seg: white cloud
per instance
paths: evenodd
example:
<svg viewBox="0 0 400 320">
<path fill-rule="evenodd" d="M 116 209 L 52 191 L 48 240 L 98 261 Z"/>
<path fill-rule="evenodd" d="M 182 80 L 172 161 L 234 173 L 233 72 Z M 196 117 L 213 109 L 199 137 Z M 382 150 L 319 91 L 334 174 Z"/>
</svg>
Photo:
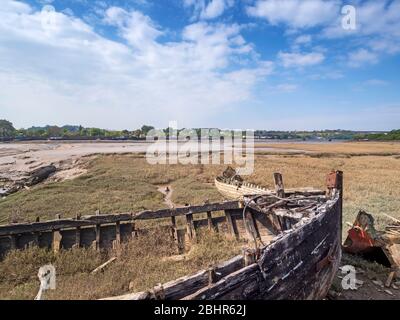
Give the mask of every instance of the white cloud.
<svg viewBox="0 0 400 320">
<path fill-rule="evenodd" d="M 257 82 L 271 72 L 273 64 L 248 58 L 254 49 L 240 35 L 241 27 L 237 25 L 198 23 L 187 26 L 182 32 L 181 40 L 174 42 L 157 42 L 164 31 L 149 18 L 138 11 L 128 11 L 118 8 L 109 8 L 104 20 L 115 26 L 126 41 L 126 45 L 100 36 L 90 26 L 79 19 L 55 12 L 54 28 L 43 28 L 41 13 L 16 1 L 7 0 L 0 11 L 0 108 L 3 117 L 8 117 L 18 126 L 55 122 L 59 124 L 80 122 L 84 125 L 92 125 L 116 128 L 134 128 L 145 122 L 165 127 L 169 120 L 177 120 L 179 124 L 188 126 L 204 124 L 208 119 L 224 113 L 226 109 L 247 101 L 252 97 L 252 91 Z M 30 117 L 18 117 L 22 113 Z"/>
<path fill-rule="evenodd" d="M 295 44 L 297 45 L 301 45 L 310 44 L 312 40 L 312 39 L 311 35 L 300 35 L 302 36 L 298 36 L 294 41 Z"/>
<path fill-rule="evenodd" d="M 118 27 L 121 33 L 122 37 L 126 39 L 128 43 L 136 48 L 142 48 L 154 42 L 162 33 L 153 23 L 149 17 L 144 15 L 140 12 L 135 10 L 128 12 L 122 8 L 116 7 L 112 7 L 107 9 L 105 13 L 105 22 L 109 23 Z"/>
<path fill-rule="evenodd" d="M 184 0 L 184 6 L 193 9 L 194 13 L 193 14 L 193 19 L 201 19 L 205 20 L 214 19 L 224 14 L 225 11 L 234 5 L 235 0 L 213 0 L 209 1 L 203 0 Z"/>
<path fill-rule="evenodd" d="M 361 66 L 363 62 L 368 63 L 374 63 L 378 62 L 379 58 L 388 54 L 396 54 L 400 52 L 400 0 L 388 0 L 376 1 L 369 0 L 355 3 L 356 15 L 356 30 L 346 30 L 342 28 L 341 20 L 343 16 L 339 15 L 333 23 L 322 30 L 322 35 L 327 38 L 332 39 L 347 37 L 354 38 L 354 45 L 359 48 L 361 43 L 363 43 L 364 48 L 350 54 L 350 65 L 355 66 Z"/>
<path fill-rule="evenodd" d="M 302 67 L 311 66 L 319 64 L 324 61 L 325 57 L 322 53 L 318 52 L 304 53 L 295 53 L 279 52 L 278 57 L 285 68 L 294 67 Z"/>
<path fill-rule="evenodd" d="M 377 54 L 374 53 L 365 49 L 359 49 L 357 50 L 349 53 L 348 56 L 348 65 L 352 67 L 359 67 L 365 64 L 374 64 L 378 62 L 378 58 Z"/>
<path fill-rule="evenodd" d="M 325 25 L 337 17 L 339 10 L 339 6 L 340 2 L 332 0 L 261 0 L 257 0 L 253 6 L 248 6 L 247 11 L 248 15 L 255 17 L 266 19 L 270 24 L 274 25 L 285 24 L 292 28 L 308 28 L 320 25 Z"/>
</svg>

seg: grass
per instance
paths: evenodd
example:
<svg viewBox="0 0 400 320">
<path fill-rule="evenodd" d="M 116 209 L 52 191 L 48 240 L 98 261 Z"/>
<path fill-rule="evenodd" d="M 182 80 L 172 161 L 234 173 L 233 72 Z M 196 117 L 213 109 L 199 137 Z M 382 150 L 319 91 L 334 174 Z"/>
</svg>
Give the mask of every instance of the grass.
<svg viewBox="0 0 400 320">
<path fill-rule="evenodd" d="M 185 259 L 181 261 L 167 258 L 176 254 L 176 248 L 168 235 L 155 229 L 152 234 L 126 243 L 118 253 L 112 251 L 98 252 L 91 249 L 77 249 L 62 251 L 58 254 L 43 249 L 33 248 L 22 251 L 10 252 L 0 264 L 0 299 L 33 299 L 37 293 L 39 286 L 37 275 L 38 270 L 41 266 L 51 263 L 56 267 L 56 290 L 45 291 L 45 299 L 64 300 L 77 299 L 81 300 L 96 299 L 149 289 L 160 283 L 164 283 L 182 276 L 194 273 L 211 265 L 232 257 L 239 253 L 241 249 L 241 243 L 207 231 L 200 233 L 198 243 L 192 246 L 191 250 L 185 254 Z M 103 272 L 96 274 L 90 274 L 94 269 L 113 255 L 117 255 L 117 260 L 107 267 Z"/>
</svg>

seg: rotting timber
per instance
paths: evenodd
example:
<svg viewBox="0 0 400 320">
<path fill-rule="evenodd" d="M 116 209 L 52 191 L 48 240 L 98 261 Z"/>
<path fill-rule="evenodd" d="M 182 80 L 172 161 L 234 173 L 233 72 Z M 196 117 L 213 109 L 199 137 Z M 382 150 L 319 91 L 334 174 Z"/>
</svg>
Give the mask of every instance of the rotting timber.
<svg viewBox="0 0 400 320">
<path fill-rule="evenodd" d="M 287 195 L 283 187 L 282 175 L 274 174 L 277 185 L 277 193 L 245 194 L 239 202 L 241 207 L 233 210 L 226 210 L 226 222 L 230 234 L 236 237 L 245 236 L 249 241 L 249 246 L 241 255 L 192 275 L 162 284 L 143 292 L 129 294 L 117 297 L 106 298 L 112 300 L 172 299 L 195 300 L 213 300 L 226 299 L 230 300 L 255 299 L 324 299 L 338 270 L 341 258 L 341 233 L 343 176 L 341 171 L 329 173 L 327 180 L 328 192 L 315 191 L 315 195 L 310 195 L 308 191 L 297 191 Z"/>
<path fill-rule="evenodd" d="M 202 227 L 226 234 L 231 237 L 247 239 L 248 246 L 241 255 L 188 276 L 162 284 L 143 292 L 108 298 L 123 300 L 155 299 L 321 299 L 325 297 L 340 263 L 341 253 L 342 185 L 342 171 L 329 173 L 327 181 L 328 191 L 309 189 L 284 190 L 282 175 L 278 173 L 274 174 L 276 187 L 274 191 L 259 193 L 250 188 L 248 193 L 235 200 L 169 209 L 120 214 L 99 214 L 91 216 L 78 216 L 74 219 L 63 219 L 59 216 L 52 221 L 16 224 L 0 226 L 0 257 L 10 250 L 37 246 L 52 249 L 56 252 L 62 249 L 77 247 L 91 247 L 96 250 L 103 248 L 116 248 L 123 242 L 146 233 L 146 229 L 137 229 L 136 222 L 141 220 L 160 219 L 164 222 L 169 219 L 169 223 L 164 226 L 176 243 L 177 251 L 183 252 L 186 242 L 196 242 L 198 229 Z M 176 223 L 176 216 L 183 216 L 186 222 L 183 228 Z M 206 212 L 207 218 L 198 217 Z M 213 213 L 224 212 L 223 216 Z"/>
</svg>

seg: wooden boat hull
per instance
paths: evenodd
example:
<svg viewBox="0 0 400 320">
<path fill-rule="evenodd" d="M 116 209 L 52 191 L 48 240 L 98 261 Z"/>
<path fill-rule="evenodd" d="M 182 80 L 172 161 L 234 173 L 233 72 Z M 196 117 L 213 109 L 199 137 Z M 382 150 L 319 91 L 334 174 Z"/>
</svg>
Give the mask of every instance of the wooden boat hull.
<svg viewBox="0 0 400 320">
<path fill-rule="evenodd" d="M 217 177 L 214 182 L 215 186 L 220 193 L 227 199 L 239 199 L 246 195 L 270 195 L 275 194 L 275 191 L 271 190 L 252 184 L 244 183 L 240 186 L 223 182 Z M 320 190 L 312 188 L 300 188 L 290 189 L 290 188 L 285 190 L 285 195 L 290 195 L 298 193 L 312 195 L 316 195 L 325 194 Z"/>
<path fill-rule="evenodd" d="M 292 229 L 282 233 L 261 249 L 261 256 L 253 263 L 247 263 L 243 256 L 237 256 L 209 270 L 201 270 L 196 274 L 171 281 L 151 290 L 115 297 L 107 298 L 107 300 L 140 300 L 144 299 L 189 300 L 307 300 L 324 299 L 339 268 L 342 253 L 341 243 L 342 199 L 338 191 L 335 196 L 321 207 L 315 216 L 294 225 Z"/>
<path fill-rule="evenodd" d="M 264 248 L 260 259 L 255 263 L 232 273 L 218 282 L 186 298 L 188 299 L 217 299 L 240 300 L 244 299 L 289 300 L 324 299 L 338 270 L 341 258 L 341 218 L 342 214 L 341 201 L 338 195 L 335 199 L 328 201 L 326 208 L 308 222 L 283 236 Z"/>
<path fill-rule="evenodd" d="M 278 197 L 274 195 L 260 196 L 253 192 L 252 196 L 243 197 L 244 208 L 226 211 L 226 217 L 234 235 L 236 230 L 234 217 L 236 211 L 245 224 L 254 241 L 254 246 L 243 254 L 207 270 L 163 284 L 147 291 L 110 298 L 120 300 L 156 299 L 211 300 L 301 300 L 324 299 L 338 270 L 342 254 L 341 248 L 342 222 L 342 172 L 338 171 L 329 173 L 327 180 L 327 195 L 308 196 L 306 191 L 299 195 L 295 192 L 291 199 Z M 267 228 L 272 227 L 278 231 L 277 235 L 261 246 L 257 245 L 257 233 L 263 244 L 259 226 L 255 221 L 260 218 L 264 219 L 262 225 Z M 285 212 L 272 209 L 292 200 L 300 202 L 280 209 Z M 301 212 L 300 217 L 295 216 L 296 208 Z M 310 202 L 313 209 L 309 212 Z M 285 189 L 284 196 L 289 193 Z"/>
</svg>

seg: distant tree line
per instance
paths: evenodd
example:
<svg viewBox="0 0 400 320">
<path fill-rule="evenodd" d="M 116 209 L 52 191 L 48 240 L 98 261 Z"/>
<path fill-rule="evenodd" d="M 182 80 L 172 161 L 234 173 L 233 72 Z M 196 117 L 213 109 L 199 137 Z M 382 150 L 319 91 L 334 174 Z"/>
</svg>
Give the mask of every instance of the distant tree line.
<svg viewBox="0 0 400 320">
<path fill-rule="evenodd" d="M 357 132 L 348 130 L 343 130 L 337 129 L 339 130 L 303 131 L 277 131 L 255 130 L 255 137 L 259 139 L 290 140 L 294 139 L 301 140 L 313 140 L 317 139 L 328 140 L 350 140 L 354 138 Z"/>
<path fill-rule="evenodd" d="M 65 125 L 61 127 L 57 126 L 32 127 L 25 129 L 15 129 L 12 123 L 6 120 L 0 120 L 0 140 L 4 141 L 13 140 L 65 139 L 77 140 L 82 139 L 86 139 L 91 140 L 95 139 L 114 140 L 138 140 L 145 139 L 147 134 L 155 127 L 148 125 L 143 125 L 140 129 L 130 130 L 109 130 L 93 127 L 88 128 L 78 125 Z M 278 131 L 256 130 L 254 133 L 256 139 L 289 140 L 293 139 L 302 140 L 313 140 L 317 139 L 328 140 L 400 140 L 400 130 L 394 130 L 390 132 L 378 132 L 380 133 L 343 130 L 336 130 L 306 131 Z M 174 132 L 172 128 L 162 129 L 166 137 L 169 137 L 170 132 Z M 202 129 L 196 127 L 195 131 L 199 137 Z M 215 128 L 210 134 L 212 135 L 220 130 Z M 180 132 L 185 129 L 179 129 Z"/>
<path fill-rule="evenodd" d="M 400 130 L 393 130 L 389 132 L 380 133 L 364 134 L 360 135 L 356 135 L 355 139 L 362 140 L 370 140 L 383 141 L 387 141 L 400 140 Z"/>
<path fill-rule="evenodd" d="M 82 126 L 66 125 L 61 127 L 57 126 L 32 127 L 25 129 L 15 129 L 12 123 L 6 120 L 0 120 L 0 139 L 4 141 L 9 140 L 24 140 L 47 139 L 109 139 L 113 140 L 140 139 L 145 139 L 147 133 L 155 127 L 144 124 L 140 129 L 131 130 L 108 130 L 94 127 L 90 128 L 86 128 Z"/>
</svg>

